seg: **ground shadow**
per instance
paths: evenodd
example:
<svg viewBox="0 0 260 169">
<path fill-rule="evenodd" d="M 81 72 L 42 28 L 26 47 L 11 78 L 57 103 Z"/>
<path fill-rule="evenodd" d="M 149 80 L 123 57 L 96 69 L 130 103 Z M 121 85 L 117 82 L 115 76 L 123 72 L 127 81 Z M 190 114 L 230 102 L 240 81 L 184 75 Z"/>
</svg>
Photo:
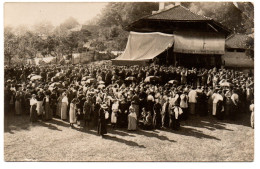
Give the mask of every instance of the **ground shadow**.
<svg viewBox="0 0 260 169">
<path fill-rule="evenodd" d="M 181 127 L 180 130 L 174 132 L 177 134 L 182 135 L 195 137 L 200 139 L 204 138 L 208 139 L 212 139 L 220 141 L 222 140 L 216 137 L 205 134 L 201 131 L 194 129 L 185 127 Z"/>
<path fill-rule="evenodd" d="M 137 134 L 152 138 L 153 137 L 163 141 L 176 142 L 175 140 L 170 140 L 168 137 L 156 134 L 154 130 L 150 130 L 150 132 L 143 130 L 139 130 L 134 133 Z"/>
<path fill-rule="evenodd" d="M 226 120 L 219 120 L 214 117 L 210 116 L 199 117 L 197 116 L 191 116 L 188 120 L 184 121 L 181 121 L 181 124 L 184 126 L 188 126 L 201 128 L 205 128 L 212 131 L 217 130 L 221 130 L 234 131 L 231 129 L 229 129 L 225 127 L 226 123 L 227 123 Z"/>
<path fill-rule="evenodd" d="M 4 117 L 4 132 L 9 132 L 10 134 L 14 134 L 14 132 L 13 131 L 28 130 L 30 129 L 30 124 L 28 115 L 19 115 L 19 116 L 11 114 L 5 114 Z"/>
<path fill-rule="evenodd" d="M 127 131 L 121 128 L 119 129 L 113 129 L 109 128 L 108 131 L 109 133 L 117 135 L 123 136 L 136 137 L 133 135 L 129 134 L 129 132 L 125 132 Z"/>
<path fill-rule="evenodd" d="M 51 124 L 46 124 L 45 122 L 41 121 L 33 124 L 35 126 L 36 125 L 44 127 L 46 127 L 51 130 L 62 131 L 62 130 L 55 126 Z M 48 122 L 50 122 L 49 120 Z"/>
<path fill-rule="evenodd" d="M 96 130 L 92 128 L 78 128 L 74 127 L 73 129 L 77 130 L 77 131 L 85 133 L 94 135 L 99 136 Z"/>
<path fill-rule="evenodd" d="M 59 126 L 68 127 L 70 127 L 69 123 L 66 121 L 61 120 L 56 118 L 51 118 L 53 119 L 46 122 L 50 123 L 55 124 Z"/>
<path fill-rule="evenodd" d="M 115 141 L 121 143 L 123 143 L 129 146 L 137 147 L 142 148 L 147 148 L 143 145 L 139 145 L 138 143 L 131 141 L 120 138 L 115 137 L 115 136 L 106 135 L 102 138 L 109 140 Z"/>
</svg>

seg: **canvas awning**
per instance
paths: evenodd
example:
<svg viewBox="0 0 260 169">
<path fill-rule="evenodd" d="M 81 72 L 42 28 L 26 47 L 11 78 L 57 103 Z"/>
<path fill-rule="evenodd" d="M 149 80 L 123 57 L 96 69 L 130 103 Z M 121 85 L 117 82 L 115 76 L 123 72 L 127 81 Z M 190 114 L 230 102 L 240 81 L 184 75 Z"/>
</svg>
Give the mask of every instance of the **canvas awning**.
<svg viewBox="0 0 260 169">
<path fill-rule="evenodd" d="M 134 64 L 139 64 L 139 63 L 148 61 L 152 59 L 160 54 L 173 45 L 174 40 L 174 36 L 172 35 L 157 32 L 153 33 L 144 33 L 130 32 L 130 35 L 129 35 L 127 44 L 124 53 L 115 59 L 112 60 L 113 63 L 123 65 L 123 64 L 127 64 L 127 62 L 131 62 Z"/>
<path fill-rule="evenodd" d="M 177 34 L 175 31 L 174 36 L 175 40 L 174 45 L 174 52 L 182 53 L 199 54 L 224 54 L 225 52 L 225 35 L 223 34 L 212 33 L 204 32 L 184 32 L 182 33 L 178 32 Z"/>
</svg>

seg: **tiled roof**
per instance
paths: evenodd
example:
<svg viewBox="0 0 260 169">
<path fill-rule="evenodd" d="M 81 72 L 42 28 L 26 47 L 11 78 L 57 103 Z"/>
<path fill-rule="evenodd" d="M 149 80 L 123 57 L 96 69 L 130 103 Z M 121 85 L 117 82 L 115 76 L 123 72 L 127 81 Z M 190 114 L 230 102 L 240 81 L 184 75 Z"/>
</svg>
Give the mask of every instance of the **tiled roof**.
<svg viewBox="0 0 260 169">
<path fill-rule="evenodd" d="M 153 19 L 164 20 L 187 21 L 209 20 L 213 20 L 212 19 L 201 15 L 196 14 L 192 12 L 187 8 L 180 5 L 178 5 L 166 10 L 162 11 L 158 13 L 148 16 L 142 19 Z"/>
<path fill-rule="evenodd" d="M 246 46 L 246 42 L 248 38 L 248 35 L 242 34 L 234 34 L 232 35 L 228 38 L 226 40 L 226 47 L 229 48 L 239 48 L 243 49 L 247 48 Z"/>
</svg>

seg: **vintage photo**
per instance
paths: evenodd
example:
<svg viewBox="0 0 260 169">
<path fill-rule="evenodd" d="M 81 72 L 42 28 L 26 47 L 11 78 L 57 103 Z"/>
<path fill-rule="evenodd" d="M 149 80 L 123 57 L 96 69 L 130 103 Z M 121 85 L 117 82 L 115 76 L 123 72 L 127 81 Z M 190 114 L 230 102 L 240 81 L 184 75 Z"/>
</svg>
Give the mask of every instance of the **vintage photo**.
<svg viewBox="0 0 260 169">
<path fill-rule="evenodd" d="M 95 161 L 151 162 L 250 162 L 254 160 L 254 2 L 170 2 L 28 2 L 5 2 L 4 7 L 4 154 L 4 162 L 35 161 L 79 161 L 86 162 Z"/>
</svg>

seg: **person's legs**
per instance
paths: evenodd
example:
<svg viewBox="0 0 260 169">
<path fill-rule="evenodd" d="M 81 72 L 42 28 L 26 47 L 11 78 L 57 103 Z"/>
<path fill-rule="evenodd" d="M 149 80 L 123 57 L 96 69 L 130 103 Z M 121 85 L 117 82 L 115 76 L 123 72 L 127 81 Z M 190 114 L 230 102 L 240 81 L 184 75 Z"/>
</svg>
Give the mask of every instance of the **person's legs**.
<svg viewBox="0 0 260 169">
<path fill-rule="evenodd" d="M 161 120 L 162 126 L 160 127 L 165 128 L 165 114 L 162 114 L 162 116 Z"/>
</svg>

